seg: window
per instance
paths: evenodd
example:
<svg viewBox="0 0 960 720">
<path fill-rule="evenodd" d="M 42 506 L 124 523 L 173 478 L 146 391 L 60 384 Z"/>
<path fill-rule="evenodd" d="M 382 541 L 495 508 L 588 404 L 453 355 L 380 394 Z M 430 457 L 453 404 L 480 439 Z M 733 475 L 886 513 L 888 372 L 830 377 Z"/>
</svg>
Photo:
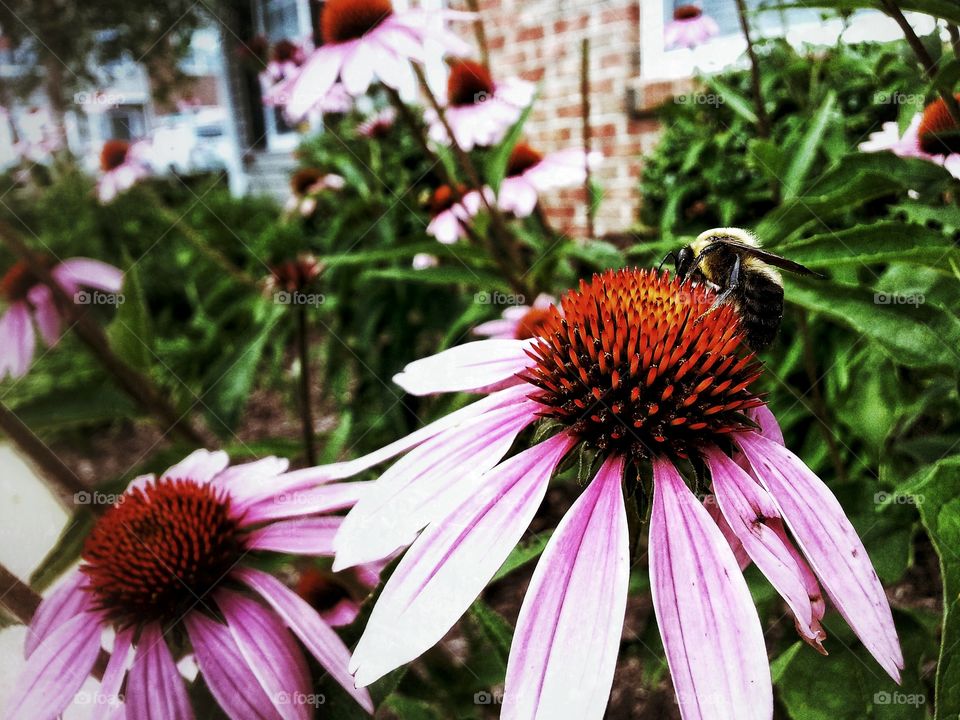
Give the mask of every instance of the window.
<svg viewBox="0 0 960 720">
<path fill-rule="evenodd" d="M 674 8 L 687 3 L 682 0 L 649 0 L 641 3 L 641 74 L 645 80 L 665 80 L 689 77 L 697 74 L 716 72 L 743 61 L 746 44 L 741 32 L 736 3 L 732 0 L 703 0 L 697 4 L 717 22 L 719 35 L 695 48 L 668 49 L 664 45 L 665 26 L 673 19 Z M 877 11 L 858 11 L 846 22 L 824 10 L 805 8 L 782 9 L 770 0 L 745 0 L 751 12 L 749 19 L 752 33 L 755 38 L 782 36 L 796 46 L 804 44 L 833 44 L 842 34 L 845 42 L 882 41 L 902 38 L 902 32 L 893 20 Z M 934 20 L 928 16 L 907 14 L 919 34 L 929 34 L 933 29 Z"/>
</svg>

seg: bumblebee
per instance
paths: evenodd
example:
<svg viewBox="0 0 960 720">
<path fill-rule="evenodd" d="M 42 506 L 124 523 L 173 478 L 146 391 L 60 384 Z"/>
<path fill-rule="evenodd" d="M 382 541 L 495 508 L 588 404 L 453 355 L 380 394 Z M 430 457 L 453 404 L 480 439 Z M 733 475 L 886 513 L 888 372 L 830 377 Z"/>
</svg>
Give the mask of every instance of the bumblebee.
<svg viewBox="0 0 960 720">
<path fill-rule="evenodd" d="M 734 306 L 741 320 L 747 345 L 754 351 L 760 351 L 769 346 L 775 338 L 782 321 L 784 293 L 782 278 L 776 267 L 802 275 L 820 276 L 813 271 L 800 264 L 761 249 L 759 241 L 751 232 L 737 228 L 717 228 L 701 233 L 693 243 L 667 255 L 663 262 L 673 257 L 677 276 L 708 284 L 719 293 L 713 307 L 727 301 Z"/>
</svg>

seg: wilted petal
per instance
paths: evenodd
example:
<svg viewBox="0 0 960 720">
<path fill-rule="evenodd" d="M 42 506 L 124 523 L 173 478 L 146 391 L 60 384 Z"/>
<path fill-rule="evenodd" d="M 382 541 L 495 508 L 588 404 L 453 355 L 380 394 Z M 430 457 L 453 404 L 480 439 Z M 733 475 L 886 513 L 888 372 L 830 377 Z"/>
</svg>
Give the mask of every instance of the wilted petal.
<svg viewBox="0 0 960 720">
<path fill-rule="evenodd" d="M 356 688 L 347 668 L 350 657 L 350 651 L 340 638 L 318 615 L 310 605 L 272 576 L 251 568 L 242 568 L 234 575 L 259 593 L 300 639 L 307 648 L 336 681 L 347 690 L 366 711 L 373 713 L 373 703 L 367 690 Z"/>
<path fill-rule="evenodd" d="M 737 464 L 717 448 L 709 448 L 706 453 L 706 459 L 710 468 L 714 490 L 720 509 L 753 561 L 789 605 L 796 619 L 798 628 L 807 642 L 823 653 L 822 641 L 826 636 L 813 609 L 810 595 L 805 584 L 803 574 L 787 541 L 769 523 L 779 519 L 779 512 L 773 500 L 765 490 Z"/>
<path fill-rule="evenodd" d="M 508 662 L 502 715 L 503 719 L 526 718 L 603 718 L 612 684 L 622 631 L 630 569 L 627 519 L 621 486 L 623 459 L 607 459 L 595 478 L 563 518 L 541 556 L 521 607 Z"/>
<path fill-rule="evenodd" d="M 890 608 L 878 577 L 861 541 L 836 498 L 822 481 L 795 455 L 784 447 L 755 433 L 739 433 L 736 440 L 753 468 L 755 475 L 775 500 L 787 525 L 833 603 L 870 652 L 893 679 L 899 682 L 903 659 Z"/>
<path fill-rule="evenodd" d="M 350 663 L 358 686 L 366 686 L 393 669 L 414 659 L 441 639 L 477 597 L 520 539 L 540 504 L 555 467 L 574 442 L 570 436 L 560 434 L 505 461 L 483 476 L 478 491 L 467 499 L 443 521 L 429 526 L 408 550 L 381 593 Z"/>
<path fill-rule="evenodd" d="M 474 418 L 423 443 L 395 463 L 375 482 L 369 484 L 369 491 L 348 514 L 335 541 L 336 555 L 334 570 L 381 559 L 413 541 L 417 533 L 430 522 L 440 519 L 461 502 L 466 495 L 474 493 L 480 476 L 500 462 L 520 432 L 535 420 L 536 403 L 527 401 Z"/>
<path fill-rule="evenodd" d="M 704 500 L 704 506 L 718 527 L 730 546 L 739 565 L 742 570 L 746 569 L 751 563 L 750 557 L 740 540 L 734 532 L 725 518 L 718 505 L 715 496 L 709 495 Z"/>
<path fill-rule="evenodd" d="M 334 538 L 344 518 L 332 516 L 330 517 L 311 517 L 277 521 L 251 532 L 247 539 L 246 546 L 250 549 L 296 554 L 323 556 L 334 556 Z"/>
<path fill-rule="evenodd" d="M 312 708 L 301 701 L 310 691 L 310 678 L 305 661 L 299 648 L 289 632 L 274 613 L 256 602 L 236 593 L 221 591 L 216 596 L 217 604 L 223 612 L 230 631 L 243 658 L 279 715 L 286 720 L 300 720 L 312 716 Z"/>
<path fill-rule="evenodd" d="M 228 716 L 236 720 L 274 720 L 281 717 L 242 654 L 232 634 L 227 626 L 211 619 L 199 612 L 192 612 L 184 619 L 200 670 L 211 693 Z"/>
<path fill-rule="evenodd" d="M 91 613 L 81 613 L 61 624 L 49 634 L 30 656 L 15 685 L 4 716 L 8 720 L 54 720 L 70 703 L 89 675 L 100 652 L 100 640 L 102 629 L 99 618 Z"/>
<path fill-rule="evenodd" d="M 49 347 L 53 347 L 59 340 L 62 327 L 60 315 L 52 295 L 50 288 L 44 285 L 37 285 L 29 290 L 28 295 L 29 302 L 33 309 L 33 316 L 43 342 Z"/>
<path fill-rule="evenodd" d="M 669 461 L 659 459 L 654 462 L 654 498 L 650 526 L 649 550 L 652 599 L 683 720 L 769 720 L 773 713 L 772 685 L 761 626 L 747 586 L 732 552 L 716 525 Z"/>
<path fill-rule="evenodd" d="M 0 381 L 8 372 L 14 378 L 22 377 L 28 370 L 35 351 L 36 340 L 28 309 L 25 303 L 20 302 L 10 305 L 6 312 L 0 317 Z"/>
<path fill-rule="evenodd" d="M 512 378 L 533 363 L 526 351 L 530 346 L 530 341 L 507 339 L 491 339 L 472 342 L 457 346 L 409 364 L 393 378 L 394 382 L 413 395 L 424 395 L 437 393 L 467 391 L 490 386 Z"/>
<path fill-rule="evenodd" d="M 747 416 L 752 420 L 759 425 L 761 435 L 781 445 L 785 445 L 784 438 L 778 422 L 769 407 L 765 405 L 761 405 L 747 411 Z"/>
<path fill-rule="evenodd" d="M 154 623 L 144 627 L 138 641 L 136 655 L 130 671 L 125 701 L 128 717 L 140 720 L 191 720 L 194 716 L 187 694 L 183 679 L 179 673 L 159 626 Z"/>
</svg>

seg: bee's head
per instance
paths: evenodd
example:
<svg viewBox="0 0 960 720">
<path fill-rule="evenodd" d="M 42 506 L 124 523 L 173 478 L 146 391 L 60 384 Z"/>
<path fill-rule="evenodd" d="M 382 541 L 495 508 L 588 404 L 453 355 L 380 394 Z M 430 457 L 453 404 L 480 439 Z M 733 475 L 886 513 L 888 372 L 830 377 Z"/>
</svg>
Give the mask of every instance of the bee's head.
<svg viewBox="0 0 960 720">
<path fill-rule="evenodd" d="M 675 260 L 675 271 L 677 276 L 685 279 L 687 275 L 693 267 L 695 256 L 693 249 L 689 245 L 683 247 L 676 253 Z"/>
</svg>

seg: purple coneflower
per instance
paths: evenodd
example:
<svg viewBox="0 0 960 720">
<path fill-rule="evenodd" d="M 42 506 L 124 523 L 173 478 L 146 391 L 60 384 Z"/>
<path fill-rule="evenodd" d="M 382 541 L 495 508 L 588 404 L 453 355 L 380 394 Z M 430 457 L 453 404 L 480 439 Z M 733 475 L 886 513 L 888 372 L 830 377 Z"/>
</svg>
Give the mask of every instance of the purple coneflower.
<svg viewBox="0 0 960 720">
<path fill-rule="evenodd" d="M 365 138 L 376 140 L 382 140 L 388 137 L 392 131 L 396 120 L 396 109 L 389 106 L 378 111 L 357 125 L 357 133 Z"/>
<path fill-rule="evenodd" d="M 522 340 L 540 336 L 548 319 L 552 317 L 556 299 L 552 296 L 545 294 L 540 294 L 534 301 L 532 305 L 516 305 L 509 307 L 503 311 L 501 319 L 489 321 L 477 326 L 472 330 L 474 334 L 490 338 L 513 339 Z"/>
<path fill-rule="evenodd" d="M 0 319 L 0 381 L 8 374 L 15 378 L 23 376 L 28 370 L 36 345 L 35 322 L 41 338 L 48 347 L 55 345 L 62 331 L 61 317 L 51 290 L 34 275 L 25 261 L 18 261 L 0 279 L 0 300 L 7 306 Z M 52 276 L 66 294 L 78 302 L 84 302 L 81 288 L 89 288 L 107 293 L 118 293 L 122 287 L 123 275 L 118 268 L 96 260 L 78 257 L 59 262 L 41 255 L 37 260 L 48 267 Z"/>
<path fill-rule="evenodd" d="M 501 183 L 496 202 L 501 210 L 512 213 L 517 217 L 526 217 L 534 212 L 541 192 L 582 186 L 586 178 L 588 163 L 591 169 L 598 167 L 603 155 L 597 152 L 586 153 L 581 149 L 572 148 L 545 154 L 539 152 L 526 143 L 517 143 L 508 160 L 506 175 Z M 464 200 L 479 201 L 471 192 Z M 488 196 L 492 196 L 492 190 L 484 189 Z"/>
<path fill-rule="evenodd" d="M 318 556 L 332 556 L 332 541 L 341 519 L 323 514 L 350 507 L 359 496 L 362 483 L 342 483 L 290 490 L 287 461 L 271 457 L 229 468 L 226 453 L 198 450 L 157 478 L 152 475 L 137 477 L 113 507 L 101 516 L 85 543 L 80 566 L 38 607 L 24 648 L 27 661 L 5 717 L 40 720 L 56 718 L 70 703 L 97 662 L 105 629 L 116 631 L 112 654 L 102 677 L 102 697 L 116 699 L 126 678 L 124 701 L 128 717 L 182 720 L 193 717 L 184 681 L 176 668 L 177 655 L 189 644 L 211 694 L 230 718 L 308 718 L 313 708 L 294 699 L 311 696 L 311 680 L 296 636 L 318 661 L 369 712 L 373 707 L 368 691 L 355 689 L 346 668 L 350 650 L 309 604 L 275 578 L 244 561 L 263 551 Z"/>
<path fill-rule="evenodd" d="M 285 110 L 293 120 L 299 120 L 324 97 L 339 77 L 348 93 L 354 97 L 365 94 L 375 79 L 394 89 L 406 100 L 412 100 L 416 92 L 416 77 L 410 62 L 424 62 L 426 55 L 425 44 L 431 43 L 451 54 L 465 54 L 470 48 L 453 34 L 435 24 L 436 19 L 473 17 L 468 13 L 410 10 L 401 12 L 395 11 L 390 0 L 328 0 L 324 5 L 320 21 L 323 44 L 310 54 L 299 73 L 292 79 L 282 93 L 289 99 Z"/>
<path fill-rule="evenodd" d="M 291 195 L 286 204 L 285 209 L 288 213 L 298 213 L 303 217 L 309 217 L 315 212 L 317 205 L 317 197 L 326 190 L 342 190 L 346 183 L 342 176 L 332 173 L 327 173 L 317 168 L 307 167 L 295 171 L 290 180 Z"/>
<path fill-rule="evenodd" d="M 431 194 L 428 204 L 428 208 L 431 218 L 425 231 L 442 244 L 453 244 L 467 235 L 467 223 L 476 215 L 480 208 L 481 198 L 477 192 L 467 192 L 465 187 L 459 187 L 459 200 L 450 185 L 441 185 Z"/>
<path fill-rule="evenodd" d="M 458 59 L 451 62 L 444 115 L 451 128 L 457 143 L 462 149 L 470 150 L 477 146 L 490 146 L 499 143 L 512 125 L 516 123 L 525 107 L 533 100 L 534 84 L 515 78 L 499 83 L 495 83 L 488 69 L 480 63 L 470 60 Z M 436 142 L 447 145 L 450 141 L 445 127 L 434 108 L 428 108 L 425 113 L 430 138 Z"/>
<path fill-rule="evenodd" d="M 385 563 L 381 562 L 357 566 L 339 573 L 317 568 L 310 568 L 301 573 L 295 588 L 297 594 L 309 603 L 326 623 L 332 627 L 338 627 L 350 624 L 359 616 L 363 599 L 380 584 L 380 575 Z"/>
<path fill-rule="evenodd" d="M 880 131 L 872 133 L 867 141 L 859 145 L 860 152 L 872 152 L 889 151 L 900 157 L 923 159 L 942 166 L 955 178 L 960 179 L 960 130 L 955 125 L 942 99 L 937 99 L 925 108 L 923 112 L 915 114 L 901 137 L 897 122 L 885 122 Z"/>
<path fill-rule="evenodd" d="M 719 27 L 713 18 L 703 13 L 701 8 L 693 4 L 685 4 L 677 7 L 674 12 L 673 20 L 666 25 L 664 31 L 664 44 L 667 49 L 678 48 L 691 48 L 697 46 L 718 35 L 720 31 Z"/>
<path fill-rule="evenodd" d="M 833 603 L 885 670 L 897 680 L 903 663 L 889 605 L 861 541 L 826 485 L 777 440 L 775 422 L 752 387 L 762 366 L 743 344 L 737 314 L 711 291 L 651 270 L 608 271 L 567 294 L 534 340 L 484 340 L 456 347 L 410 365 L 394 380 L 411 394 L 498 390 L 368 457 L 302 472 L 311 481 L 347 476 L 409 450 L 375 482 L 346 518 L 335 539 L 335 570 L 370 561 L 411 544 L 384 588 L 349 665 L 361 687 L 420 655 L 445 635 L 498 570 L 531 522 L 560 463 L 583 444 L 601 467 L 552 536 L 536 568 L 519 615 L 508 663 L 502 717 L 509 718 L 558 717 L 601 718 L 613 679 L 625 611 L 630 563 L 623 483 L 625 472 L 640 473 L 642 491 L 652 495 L 649 547 L 653 601 L 677 696 L 684 718 L 771 718 L 772 687 L 761 625 L 731 545 L 677 469 L 696 459 L 710 468 L 717 503 L 731 533 L 790 605 L 803 637 L 817 647 L 822 640 L 819 580 Z M 548 437 L 503 461 L 521 432 L 542 418 Z"/>
<path fill-rule="evenodd" d="M 149 148 L 144 140 L 133 143 L 121 140 L 107 140 L 102 147 L 100 157 L 101 175 L 97 184 L 97 194 L 101 203 L 106 204 L 112 201 L 120 194 L 128 190 L 150 174 L 145 158 Z"/>
</svg>

